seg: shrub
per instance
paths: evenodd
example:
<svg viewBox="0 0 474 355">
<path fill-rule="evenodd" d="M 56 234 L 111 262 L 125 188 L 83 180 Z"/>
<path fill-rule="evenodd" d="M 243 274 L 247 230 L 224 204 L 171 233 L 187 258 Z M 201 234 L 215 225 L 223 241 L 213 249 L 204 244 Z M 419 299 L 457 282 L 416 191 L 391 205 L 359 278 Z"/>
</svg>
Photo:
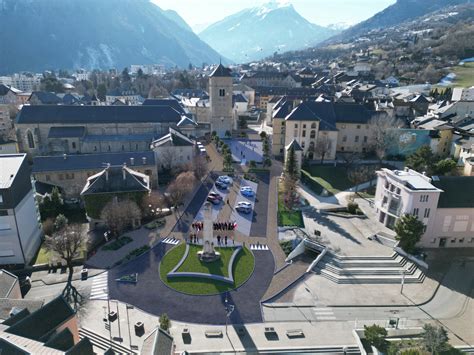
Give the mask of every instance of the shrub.
<svg viewBox="0 0 474 355">
<path fill-rule="evenodd" d="M 288 256 L 291 252 L 293 248 L 292 247 L 293 244 L 292 241 L 280 241 L 279 243 L 286 256 Z"/>
<path fill-rule="evenodd" d="M 161 329 L 165 331 L 168 331 L 171 325 L 170 319 L 169 318 L 166 313 L 164 313 L 159 317 L 160 327 Z"/>
<path fill-rule="evenodd" d="M 386 342 L 385 338 L 387 335 L 387 331 L 386 329 L 375 324 L 374 324 L 370 326 L 364 326 L 364 334 L 365 338 L 369 344 L 377 348 L 382 350 L 386 346 Z"/>
<path fill-rule="evenodd" d="M 144 225 L 145 228 L 149 230 L 150 230 L 164 226 L 166 224 L 166 220 L 162 218 L 161 218 L 148 223 Z"/>
<path fill-rule="evenodd" d="M 349 202 L 347 206 L 347 208 L 348 212 L 352 214 L 356 214 L 359 206 L 358 205 L 357 203 L 353 202 Z"/>
<path fill-rule="evenodd" d="M 102 248 L 103 251 L 117 250 L 124 246 L 125 245 L 133 241 L 134 240 L 130 237 L 128 236 L 124 236 L 122 237 L 121 237 L 111 243 L 104 246 Z"/>
</svg>

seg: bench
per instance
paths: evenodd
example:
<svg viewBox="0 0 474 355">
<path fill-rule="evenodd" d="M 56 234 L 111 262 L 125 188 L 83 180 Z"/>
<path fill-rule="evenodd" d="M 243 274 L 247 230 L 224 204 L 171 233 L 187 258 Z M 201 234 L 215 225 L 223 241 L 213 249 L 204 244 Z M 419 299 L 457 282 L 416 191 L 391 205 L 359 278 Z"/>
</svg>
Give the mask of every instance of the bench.
<svg viewBox="0 0 474 355">
<path fill-rule="evenodd" d="M 206 330 L 205 332 L 205 336 L 208 338 L 219 338 L 223 337 L 223 335 L 222 331 L 216 330 Z"/>
<path fill-rule="evenodd" d="M 305 337 L 304 332 L 300 329 L 294 329 L 290 330 L 287 330 L 286 333 L 287 337 L 291 339 L 294 338 L 303 338 Z"/>
</svg>

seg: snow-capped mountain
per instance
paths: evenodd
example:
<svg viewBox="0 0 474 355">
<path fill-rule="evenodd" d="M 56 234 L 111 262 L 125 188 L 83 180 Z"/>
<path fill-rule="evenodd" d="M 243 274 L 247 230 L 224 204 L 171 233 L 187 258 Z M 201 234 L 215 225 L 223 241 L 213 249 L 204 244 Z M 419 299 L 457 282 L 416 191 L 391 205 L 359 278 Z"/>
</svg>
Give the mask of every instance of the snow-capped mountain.
<svg viewBox="0 0 474 355">
<path fill-rule="evenodd" d="M 312 46 L 334 35 L 337 31 L 313 24 L 300 15 L 291 4 L 276 1 L 272 1 L 261 6 L 243 10 L 220 21 L 206 28 L 199 36 L 212 47 L 228 58 L 240 63 L 261 59 L 276 52 L 282 52 Z"/>
</svg>

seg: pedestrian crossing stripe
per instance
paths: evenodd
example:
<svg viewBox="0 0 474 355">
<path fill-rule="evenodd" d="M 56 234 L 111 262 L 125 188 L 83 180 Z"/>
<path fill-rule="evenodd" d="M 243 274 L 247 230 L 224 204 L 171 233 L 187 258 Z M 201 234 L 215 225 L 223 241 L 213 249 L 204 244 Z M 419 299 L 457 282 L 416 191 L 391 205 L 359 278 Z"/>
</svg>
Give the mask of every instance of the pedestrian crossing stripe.
<svg viewBox="0 0 474 355">
<path fill-rule="evenodd" d="M 104 273 L 94 277 L 93 278 L 90 296 L 91 301 L 92 300 L 107 300 L 108 298 L 108 272 L 104 272 Z"/>
<path fill-rule="evenodd" d="M 332 308 L 322 307 L 320 308 L 312 308 L 317 320 L 323 321 L 332 320 L 336 320 L 336 318 L 334 315 Z"/>
<path fill-rule="evenodd" d="M 263 244 L 250 244 L 250 250 L 269 250 L 269 247 L 267 245 Z"/>
<path fill-rule="evenodd" d="M 179 244 L 179 240 L 173 237 L 168 237 L 162 240 L 162 242 L 166 244 L 176 245 Z"/>
</svg>

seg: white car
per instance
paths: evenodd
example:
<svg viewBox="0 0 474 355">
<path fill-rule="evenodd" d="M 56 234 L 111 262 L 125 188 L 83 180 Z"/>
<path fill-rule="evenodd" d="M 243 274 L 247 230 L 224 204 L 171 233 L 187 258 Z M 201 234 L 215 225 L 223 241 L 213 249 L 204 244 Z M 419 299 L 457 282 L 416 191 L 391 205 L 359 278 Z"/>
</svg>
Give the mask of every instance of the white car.
<svg viewBox="0 0 474 355">
<path fill-rule="evenodd" d="M 241 201 L 236 204 L 235 209 L 239 212 L 245 213 L 247 214 L 251 212 L 252 210 L 252 206 L 249 202 Z"/>
<path fill-rule="evenodd" d="M 226 175 L 220 176 L 216 180 L 224 183 L 228 185 L 232 184 L 232 180 L 229 176 Z"/>
</svg>

